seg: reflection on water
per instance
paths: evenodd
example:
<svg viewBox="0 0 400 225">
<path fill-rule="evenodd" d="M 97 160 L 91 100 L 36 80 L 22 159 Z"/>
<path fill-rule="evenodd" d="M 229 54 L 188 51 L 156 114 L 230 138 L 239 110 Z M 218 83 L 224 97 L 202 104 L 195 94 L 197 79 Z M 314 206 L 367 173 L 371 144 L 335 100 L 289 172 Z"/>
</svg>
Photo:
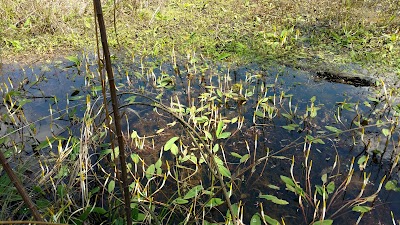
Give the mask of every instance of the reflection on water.
<svg viewBox="0 0 400 225">
<path fill-rule="evenodd" d="M 173 96 L 178 96 L 183 104 L 199 104 L 197 99 L 203 93 L 209 91 L 209 86 L 218 87 L 224 93 L 234 94 L 235 98 L 221 97 L 221 113 L 229 119 L 242 114 L 246 120 L 242 130 L 223 143 L 225 150 L 244 155 L 258 147 L 251 157 L 260 158 L 266 156 L 267 150 L 274 153 L 289 145 L 293 145 L 283 154 L 287 159 L 277 158 L 269 160 L 267 164 L 257 166 L 255 172 L 248 171 L 244 173 L 233 196 L 234 202 L 242 201 L 246 209 L 245 221 L 249 221 L 254 212 L 259 212 L 258 203 L 262 202 L 269 215 L 275 218 L 285 218 L 288 224 L 304 222 L 302 214 L 298 209 L 296 196 L 285 190 L 280 179 L 280 175 L 290 176 L 291 155 L 295 156 L 298 170 L 294 173 L 300 181 L 304 176 L 301 169 L 304 162 L 304 144 L 294 145 L 293 141 L 302 142 L 306 135 L 318 136 L 331 133 L 324 128 L 331 125 L 342 130 L 352 129 L 357 116 L 361 114 L 371 123 L 376 123 L 374 111 L 378 106 L 369 106 L 364 102 L 371 102 L 375 89 L 371 87 L 360 87 L 314 79 L 314 74 L 286 67 L 275 66 L 266 69 L 255 65 L 230 69 L 220 65 L 200 65 L 197 72 L 182 66 L 175 70 L 170 64 L 159 64 L 155 61 L 149 61 L 147 66 L 118 64 L 114 66 L 115 73 L 119 75 L 118 84 L 120 90 L 140 90 L 167 102 Z M 15 65 L 4 65 L 1 71 L 0 80 L 3 84 L 0 90 L 4 99 L 11 90 L 19 91 L 10 98 L 17 103 L 26 102 L 23 107 L 24 120 L 15 115 L 2 117 L 0 131 L 1 137 L 15 131 L 11 136 L 17 142 L 23 142 L 25 150 L 29 152 L 49 137 L 57 136 L 69 133 L 79 134 L 79 127 L 75 127 L 84 113 L 86 95 L 90 94 L 94 102 L 101 94 L 98 89 L 99 83 L 95 77 L 96 66 L 87 65 L 88 71 L 82 72 L 73 67 L 67 67 L 65 63 L 60 62 L 49 65 L 37 65 L 30 67 L 19 67 Z M 323 139 L 325 144 L 313 144 L 310 158 L 314 161 L 311 182 L 319 185 L 322 174 L 330 172 L 329 168 L 334 164 L 336 153 L 340 155 L 340 173 L 347 173 L 351 157 L 356 156 L 360 158 L 365 152 L 366 144 L 362 144 L 356 131 Z M 374 144 L 374 151 L 386 157 L 384 161 L 371 162 L 368 171 L 372 173 L 370 180 L 370 188 L 366 192 L 374 192 L 387 169 L 398 144 L 393 140 L 399 140 L 395 131 L 388 146 L 380 133 L 380 129 L 372 127 L 368 131 L 368 143 Z M 142 136 L 151 135 L 172 121 L 159 115 L 148 107 L 133 107 L 122 115 L 129 119 L 124 128 L 128 134 L 134 129 Z M 374 205 L 376 209 L 364 217 L 363 221 L 372 221 L 371 224 L 390 223 L 390 210 L 394 212 L 396 218 L 400 217 L 399 193 L 390 193 L 383 191 Z M 267 97 L 270 105 L 274 106 L 276 113 L 268 116 L 255 116 L 259 100 Z M 362 174 L 357 171 L 347 191 L 346 196 L 356 196 L 362 182 Z M 284 207 L 259 199 L 259 194 L 271 194 L 290 202 L 290 206 Z M 155 149 L 159 149 L 178 130 L 173 130 L 158 137 Z M 226 155 L 231 172 L 240 169 L 237 158 Z M 346 215 L 338 215 L 338 224 L 346 223 L 343 218 L 357 219 L 358 213 L 346 212 Z M 318 108 L 316 116 L 303 118 L 312 102 Z M 339 200 L 332 207 L 332 211 L 339 208 L 344 201 Z M 291 124 L 297 124 L 292 131 L 284 128 Z M 152 161 L 157 158 L 159 152 L 152 152 Z M 8 115 L 7 110 L 2 105 L 1 114 Z M 279 190 L 273 189 L 270 185 L 281 185 Z M 338 109 L 338 105 L 342 105 L 344 109 Z M 294 115 L 289 118 L 290 111 Z"/>
</svg>

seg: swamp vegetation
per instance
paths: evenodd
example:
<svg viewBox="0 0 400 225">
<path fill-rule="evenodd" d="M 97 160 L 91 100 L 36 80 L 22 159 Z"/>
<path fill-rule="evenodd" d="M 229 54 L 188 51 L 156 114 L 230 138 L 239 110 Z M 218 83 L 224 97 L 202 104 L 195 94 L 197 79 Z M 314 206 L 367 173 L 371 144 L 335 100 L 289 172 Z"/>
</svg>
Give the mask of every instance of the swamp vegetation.
<svg viewBox="0 0 400 225">
<path fill-rule="evenodd" d="M 300 1 L 268 0 L 210 1 L 204 0 L 136 0 L 102 1 L 103 9 L 95 13 L 92 1 L 70 0 L 0 1 L 1 66 L 0 71 L 0 150 L 3 157 L 0 169 L 0 223 L 61 224 L 303 224 L 400 224 L 400 153 L 399 124 L 400 108 L 398 77 L 400 73 L 399 49 L 400 2 L 392 0 L 373 1 L 367 0 Z M 101 31 L 103 18 L 108 36 L 107 43 Z M 26 193 L 25 197 L 17 188 L 18 182 Z M 10 176 L 6 168 L 11 168 L 16 177 Z"/>
</svg>

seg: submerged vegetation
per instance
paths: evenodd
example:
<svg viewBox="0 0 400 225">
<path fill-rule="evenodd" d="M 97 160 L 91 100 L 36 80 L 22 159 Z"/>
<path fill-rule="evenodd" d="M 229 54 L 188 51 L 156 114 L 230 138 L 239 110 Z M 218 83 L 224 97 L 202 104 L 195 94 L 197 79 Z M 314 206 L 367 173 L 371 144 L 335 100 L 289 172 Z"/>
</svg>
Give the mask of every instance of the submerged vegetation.
<svg viewBox="0 0 400 225">
<path fill-rule="evenodd" d="M 155 224 L 301 224 L 326 225 L 334 223 L 371 224 L 399 224 L 400 213 L 398 197 L 400 177 L 399 123 L 400 109 L 398 88 L 384 79 L 375 79 L 366 83 L 369 87 L 355 87 L 344 84 L 327 85 L 327 81 L 319 81 L 316 73 L 292 69 L 346 63 L 358 64 L 399 73 L 399 2 L 390 0 L 376 1 L 261 1 L 188 1 L 184 0 L 134 1 L 107 1 L 103 3 L 110 47 L 115 54 L 112 58 L 118 106 L 107 89 L 105 73 L 107 61 L 96 53 L 95 20 L 92 3 L 83 1 L 0 1 L 0 15 L 2 58 L 4 62 L 32 61 L 51 54 L 55 56 L 53 64 L 35 64 L 28 66 L 4 64 L 0 88 L 3 100 L 0 104 L 0 150 L 6 161 L 0 168 L 0 220 L 17 221 L 45 220 L 49 223 L 74 224 L 126 224 L 128 216 L 134 223 Z M 19 179 L 37 209 L 25 205 L 19 191 L 13 187 Z M 7 176 L 5 164 L 16 172 L 17 178 Z M 121 122 L 122 135 L 113 128 L 115 122 Z M 122 117 L 118 121 L 112 116 L 116 109 Z M 125 145 L 122 152 L 117 143 L 119 137 Z M 121 167 L 128 169 L 126 181 Z M 62 51 L 63 60 L 56 60 Z M 125 152 L 126 159 L 118 158 Z M 123 199 L 127 190 L 130 197 Z"/>
</svg>

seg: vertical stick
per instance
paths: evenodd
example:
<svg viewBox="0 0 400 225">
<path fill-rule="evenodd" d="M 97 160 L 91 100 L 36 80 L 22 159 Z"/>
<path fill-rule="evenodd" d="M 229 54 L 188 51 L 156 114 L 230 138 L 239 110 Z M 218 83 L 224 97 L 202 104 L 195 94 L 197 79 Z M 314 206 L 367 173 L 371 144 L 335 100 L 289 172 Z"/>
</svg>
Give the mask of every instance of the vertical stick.
<svg viewBox="0 0 400 225">
<path fill-rule="evenodd" d="M 18 178 L 13 171 L 4 155 L 0 149 L 0 162 L 2 166 L 6 172 L 8 176 L 16 188 L 18 192 L 22 198 L 25 204 L 28 206 L 32 213 L 35 220 L 40 221 L 44 221 L 40 214 L 39 213 L 35 205 L 29 196 L 24 187 L 21 183 Z"/>
<path fill-rule="evenodd" d="M 130 197 L 129 188 L 127 180 L 127 175 L 126 160 L 124 143 L 120 121 L 119 108 L 117 99 L 116 95 L 116 91 L 114 77 L 111 65 L 111 62 L 107 38 L 105 25 L 103 17 L 101 4 L 100 0 L 93 0 L 94 2 L 100 31 L 100 35 L 105 59 L 106 68 L 110 89 L 111 98 L 114 116 L 115 131 L 117 136 L 119 151 L 120 164 L 122 175 L 122 181 L 125 209 L 126 217 L 127 221 L 127 225 L 132 225 L 131 211 L 130 206 Z"/>
</svg>

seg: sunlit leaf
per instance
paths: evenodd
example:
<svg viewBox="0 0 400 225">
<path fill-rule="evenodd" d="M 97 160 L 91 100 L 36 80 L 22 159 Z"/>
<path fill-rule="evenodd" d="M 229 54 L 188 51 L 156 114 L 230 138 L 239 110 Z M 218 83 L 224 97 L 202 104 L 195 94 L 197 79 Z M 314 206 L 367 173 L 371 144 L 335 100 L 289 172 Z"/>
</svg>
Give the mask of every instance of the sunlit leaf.
<svg viewBox="0 0 400 225">
<path fill-rule="evenodd" d="M 114 191 L 115 185 L 115 181 L 113 180 L 111 180 L 108 185 L 108 188 L 107 189 L 109 193 L 112 193 Z"/>
<path fill-rule="evenodd" d="M 279 187 L 275 185 L 270 184 L 266 186 L 270 187 L 269 188 L 276 190 L 280 190 L 280 187 Z"/>
<path fill-rule="evenodd" d="M 231 155 L 237 158 L 241 159 L 243 157 L 241 155 L 235 152 L 231 152 Z"/>
<path fill-rule="evenodd" d="M 214 153 L 218 152 L 219 148 L 219 144 L 215 144 L 212 150 Z"/>
<path fill-rule="evenodd" d="M 173 143 L 179 139 L 179 137 L 173 137 L 169 140 L 168 140 L 164 146 L 164 151 L 166 151 L 170 150 L 173 145 L 177 146 Z"/>
<path fill-rule="evenodd" d="M 250 223 L 250 225 L 261 225 L 262 223 L 261 224 L 261 219 L 258 213 L 255 213 L 252 217 Z"/>
<path fill-rule="evenodd" d="M 388 190 L 394 190 L 396 191 L 398 189 L 397 184 L 398 183 L 397 180 L 392 180 L 388 181 L 385 185 L 385 189 Z"/>
<path fill-rule="evenodd" d="M 329 126 L 325 126 L 326 129 L 332 132 L 336 133 L 340 133 L 343 131 L 335 127 Z"/>
<path fill-rule="evenodd" d="M 206 204 L 205 203 L 206 207 L 213 207 L 218 206 L 224 203 L 224 201 L 222 199 L 218 198 L 214 198 L 210 199 Z"/>
<path fill-rule="evenodd" d="M 230 137 L 231 133 L 232 132 L 224 132 L 217 136 L 218 139 L 225 139 L 229 137 Z"/>
<path fill-rule="evenodd" d="M 291 186 L 295 187 L 295 184 L 291 178 L 281 175 L 280 177 L 283 182 L 288 185 Z"/>
<path fill-rule="evenodd" d="M 155 173 L 156 169 L 154 164 L 152 164 L 147 168 L 146 172 L 146 176 L 149 180 Z"/>
<path fill-rule="evenodd" d="M 281 205 L 286 205 L 290 203 L 285 200 L 281 199 L 280 199 L 275 196 L 271 195 L 261 195 L 260 193 L 259 197 L 271 201 L 276 204 Z"/>
<path fill-rule="evenodd" d="M 297 126 L 298 127 L 300 126 L 297 124 L 288 124 L 290 125 L 283 126 L 281 127 L 287 130 L 292 131 L 296 130 Z"/>
<path fill-rule="evenodd" d="M 231 173 L 230 172 L 226 167 L 222 165 L 218 165 L 218 169 L 221 174 L 222 175 L 229 178 L 231 177 Z"/>
<path fill-rule="evenodd" d="M 180 198 L 177 198 L 171 203 L 176 204 L 185 204 L 189 202 L 188 200 Z"/>
<path fill-rule="evenodd" d="M 264 215 L 264 220 L 270 225 L 280 225 L 279 221 L 274 219 L 271 217 L 267 215 Z"/>
<path fill-rule="evenodd" d="M 170 149 L 172 154 L 175 155 L 177 155 L 179 153 L 179 149 L 177 145 L 173 143 Z"/>
<path fill-rule="evenodd" d="M 332 181 L 327 185 L 326 189 L 328 193 L 329 194 L 333 193 L 335 189 L 335 183 Z"/>
<path fill-rule="evenodd" d="M 373 209 L 371 208 L 373 207 L 363 206 L 356 206 L 352 208 L 352 211 L 363 213 L 368 212 Z"/>
<path fill-rule="evenodd" d="M 390 130 L 385 128 L 381 130 L 383 131 L 381 132 L 385 135 L 383 136 L 387 136 L 386 137 L 390 135 Z"/>
<path fill-rule="evenodd" d="M 245 162 L 249 159 L 250 155 L 248 154 L 246 154 L 242 156 L 240 160 L 240 163 L 244 163 Z"/>
<path fill-rule="evenodd" d="M 220 121 L 219 121 L 216 132 L 216 138 L 217 136 L 218 138 L 221 133 L 224 126 L 224 122 L 222 120 Z"/>
<path fill-rule="evenodd" d="M 185 196 L 184 195 L 184 199 L 190 199 L 194 197 L 197 197 L 200 192 L 201 194 L 202 189 L 203 191 L 203 187 L 202 185 L 198 185 L 189 190 Z"/>
</svg>

